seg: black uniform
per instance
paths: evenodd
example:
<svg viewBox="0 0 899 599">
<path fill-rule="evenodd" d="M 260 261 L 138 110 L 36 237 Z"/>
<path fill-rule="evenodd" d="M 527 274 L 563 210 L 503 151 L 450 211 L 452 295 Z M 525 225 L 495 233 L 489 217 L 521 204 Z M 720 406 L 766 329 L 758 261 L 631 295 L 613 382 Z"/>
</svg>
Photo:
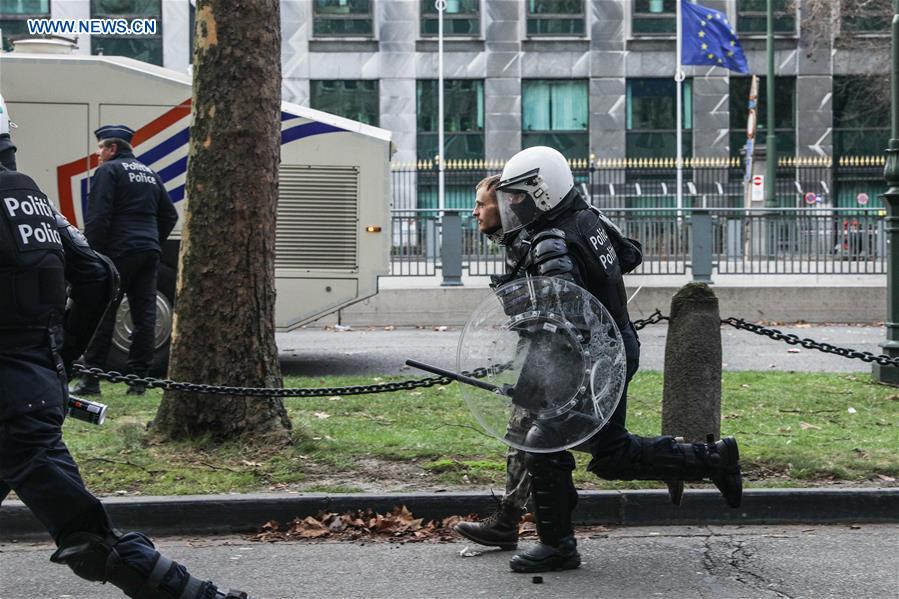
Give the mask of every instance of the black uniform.
<svg viewBox="0 0 899 599">
<path fill-rule="evenodd" d="M 621 333 L 627 358 L 626 381 L 630 381 L 639 366 L 639 343 L 636 331 L 629 319 L 621 266 L 614 237 L 597 212 L 589 208 L 573 189 L 559 205 L 530 225 L 522 234 L 529 237 L 531 252 L 523 267 L 531 276 L 550 276 L 564 278 L 589 291 L 604 305 L 616 322 Z M 596 434 L 577 449 L 590 452 L 593 457 L 587 469 L 605 479 L 698 480 L 710 477 L 721 489 L 729 503 L 736 508 L 740 502 L 739 473 L 735 444 L 691 444 L 677 443 L 673 437 L 642 438 L 627 431 L 626 424 L 627 382 L 619 403 L 609 422 Z M 526 460 L 532 483 L 532 496 L 540 539 L 545 546 L 559 547 L 572 558 L 568 562 L 558 561 L 555 570 L 579 565 L 571 523 L 571 512 L 578 500 L 571 474 L 576 462 L 569 451 L 553 453 L 528 453 Z M 512 562 L 513 570 L 528 571 L 542 558 L 539 546 L 536 555 L 517 555 Z M 528 433 L 527 446 L 549 445 L 534 440 L 554 433 L 537 423 Z M 516 396 L 540 392 L 537 388 L 529 389 L 523 371 L 521 385 L 515 385 Z"/>
<path fill-rule="evenodd" d="M 142 533 L 121 533 L 113 529 L 103 505 L 85 487 L 77 467 L 61 437 L 67 399 L 67 368 L 88 342 L 92 332 L 115 293 L 113 266 L 92 250 L 83 235 L 54 210 L 47 198 L 29 176 L 0 167 L 0 320 L 0 503 L 12 489 L 46 527 L 59 547 L 50 559 L 68 565 L 78 575 L 89 580 L 112 582 L 131 597 L 201 599 L 224 597 L 213 584 L 193 578 L 182 566 L 160 555 Z M 70 309 L 66 308 L 66 281 L 70 286 Z M 3 165 L 15 163 L 0 156 Z"/>
<path fill-rule="evenodd" d="M 94 249 L 111 257 L 122 277 L 122 293 L 127 296 L 134 328 L 128 362 L 130 372 L 143 377 L 147 374 L 153 359 L 155 332 L 157 275 L 162 245 L 178 221 L 178 215 L 158 174 L 138 161 L 130 151 L 120 151 L 110 160 L 101 165 L 93 176 L 84 233 Z M 103 320 L 84 358 L 85 364 L 94 367 L 105 367 L 110 348 L 115 322 L 115 308 Z M 122 300 L 119 296 L 114 307 Z"/>
</svg>

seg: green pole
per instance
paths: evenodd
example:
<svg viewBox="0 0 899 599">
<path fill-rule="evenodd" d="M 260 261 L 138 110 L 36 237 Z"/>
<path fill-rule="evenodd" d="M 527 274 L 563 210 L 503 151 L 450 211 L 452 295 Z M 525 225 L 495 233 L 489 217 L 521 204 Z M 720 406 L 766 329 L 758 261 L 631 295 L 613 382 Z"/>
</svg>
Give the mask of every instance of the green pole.
<svg viewBox="0 0 899 599">
<path fill-rule="evenodd" d="M 767 58 L 766 99 L 767 122 L 766 127 L 766 155 L 765 200 L 766 207 L 776 207 L 776 191 L 775 187 L 777 159 L 775 132 L 775 78 L 774 45 L 773 25 L 774 21 L 773 0 L 767 0 L 767 38 L 766 42 Z"/>
<path fill-rule="evenodd" d="M 887 298 L 886 341 L 882 343 L 883 353 L 891 357 L 899 357 L 899 299 L 896 295 L 899 290 L 899 0 L 893 0 L 893 16 L 891 28 L 891 138 L 888 146 L 884 174 L 888 189 L 881 197 L 886 205 L 887 211 L 884 230 L 887 237 Z M 874 377 L 881 382 L 899 386 L 899 368 L 892 366 L 882 366 L 875 364 L 873 370 Z"/>
</svg>

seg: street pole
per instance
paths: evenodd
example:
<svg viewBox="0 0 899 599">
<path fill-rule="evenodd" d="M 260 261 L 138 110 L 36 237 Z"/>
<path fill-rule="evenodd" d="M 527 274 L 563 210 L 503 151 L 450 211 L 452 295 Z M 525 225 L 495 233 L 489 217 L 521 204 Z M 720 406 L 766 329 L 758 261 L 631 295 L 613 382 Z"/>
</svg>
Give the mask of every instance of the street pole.
<svg viewBox="0 0 899 599">
<path fill-rule="evenodd" d="M 895 297 L 899 289 L 899 0 L 893 0 L 893 17 L 891 27 L 891 138 L 888 145 L 884 174 L 888 189 L 882 196 L 887 209 L 885 228 L 887 251 L 887 298 L 886 341 L 882 343 L 883 353 L 892 358 L 899 356 L 899 298 Z M 874 364 L 873 375 L 878 381 L 899 386 L 899 368 Z"/>
<path fill-rule="evenodd" d="M 773 25 L 774 21 L 773 0 L 767 0 L 767 35 L 766 46 L 767 52 L 766 107 L 767 113 L 766 136 L 766 156 L 765 199 L 766 207 L 776 207 L 776 177 L 777 157 L 775 131 L 775 73 Z"/>
<path fill-rule="evenodd" d="M 438 220 L 442 224 L 445 208 L 445 186 L 444 173 L 445 167 L 444 144 L 444 66 L 443 43 L 443 16 L 446 5 L 446 0 L 435 0 L 435 7 L 438 12 Z"/>
<path fill-rule="evenodd" d="M 676 64 L 674 77 L 676 85 L 676 194 L 677 222 L 680 226 L 683 216 L 683 163 L 682 140 L 682 86 L 685 76 L 682 64 L 682 12 L 680 0 L 677 1 L 676 8 Z"/>
</svg>

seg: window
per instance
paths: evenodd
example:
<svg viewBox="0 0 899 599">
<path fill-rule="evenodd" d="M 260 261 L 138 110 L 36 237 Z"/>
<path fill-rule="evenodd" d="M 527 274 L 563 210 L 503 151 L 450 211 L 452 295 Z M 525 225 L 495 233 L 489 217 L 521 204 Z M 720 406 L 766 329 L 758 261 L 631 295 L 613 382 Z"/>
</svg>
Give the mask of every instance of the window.
<svg viewBox="0 0 899 599">
<path fill-rule="evenodd" d="M 43 18 L 50 19 L 50 0 L 0 0 L 0 26 L 3 36 L 3 50 L 12 51 L 12 41 L 29 37 L 27 29 L 27 19 Z"/>
<path fill-rule="evenodd" d="M 522 147 L 526 148 L 539 145 L 549 146 L 558 150 L 569 159 L 589 157 L 588 116 L 589 112 L 588 91 L 588 82 L 583 80 L 523 80 L 522 85 Z"/>
<path fill-rule="evenodd" d="M 446 8 L 443 15 L 444 36 L 459 36 L 476 37 L 480 36 L 480 23 L 479 8 L 480 0 L 446 0 Z M 438 32 L 438 16 L 434 0 L 421 0 L 421 36 L 435 36 Z"/>
<path fill-rule="evenodd" d="M 840 33 L 845 34 L 865 34 L 876 33 L 889 34 L 893 13 L 890 0 L 841 0 L 839 5 L 840 15 Z"/>
<path fill-rule="evenodd" d="M 776 77 L 775 82 L 775 132 L 777 136 L 777 155 L 794 155 L 796 147 L 795 120 L 795 77 Z M 732 156 L 739 156 L 746 143 L 746 127 L 748 115 L 748 103 L 751 78 L 730 76 L 730 103 L 729 107 L 730 131 L 730 152 Z M 756 141 L 756 145 L 765 145 L 767 118 L 767 86 L 765 77 L 759 77 L 759 86 Z"/>
<path fill-rule="evenodd" d="M 743 34 L 767 34 L 767 0 L 737 0 L 737 32 Z M 793 0 L 772 0 L 774 16 L 773 30 L 775 34 L 796 34 L 796 18 L 795 11 L 789 8 L 793 4 Z"/>
<path fill-rule="evenodd" d="M 374 80 L 310 80 L 311 95 L 310 104 L 312 108 L 324 111 L 375 126 L 379 125 L 379 96 L 378 81 Z"/>
<path fill-rule="evenodd" d="M 634 4 L 634 11 L 632 17 L 632 33 L 641 35 L 666 34 L 674 35 L 676 31 L 676 0 L 636 0 Z"/>
<path fill-rule="evenodd" d="M 314 0 L 313 7 L 313 37 L 371 37 L 373 33 L 373 23 L 371 6 L 372 0 Z"/>
<path fill-rule="evenodd" d="M 835 157 L 844 156 L 859 156 L 882 155 L 887 146 L 890 135 L 889 80 L 881 76 L 833 76 L 833 153 Z"/>
<path fill-rule="evenodd" d="M 676 84 L 672 78 L 636 78 L 627 80 L 626 95 L 626 149 L 628 158 L 672 158 L 677 156 L 676 103 Z M 684 80 L 683 87 L 682 152 L 685 157 L 692 155 L 692 85 L 690 80 Z"/>
<path fill-rule="evenodd" d="M 446 159 L 484 159 L 484 104 L 482 80 L 444 80 L 444 126 Z M 418 131 L 417 142 L 419 159 L 433 159 L 438 153 L 438 82 L 434 80 L 418 80 L 417 85 L 417 113 Z"/>
<path fill-rule="evenodd" d="M 584 0 L 527 0 L 527 35 L 532 36 L 583 36 L 585 32 Z"/>
<path fill-rule="evenodd" d="M 91 17 L 116 19 L 121 18 L 132 20 L 136 18 L 156 20 L 156 35 L 114 36 L 91 36 L 91 53 L 127 57 L 162 66 L 163 62 L 161 0 L 91 0 Z"/>
</svg>

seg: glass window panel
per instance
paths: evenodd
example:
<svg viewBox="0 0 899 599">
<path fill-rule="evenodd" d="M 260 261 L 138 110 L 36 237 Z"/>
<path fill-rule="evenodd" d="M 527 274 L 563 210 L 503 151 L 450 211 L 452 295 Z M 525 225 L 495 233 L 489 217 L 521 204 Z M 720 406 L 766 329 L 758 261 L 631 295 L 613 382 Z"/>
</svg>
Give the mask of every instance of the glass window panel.
<svg viewBox="0 0 899 599">
<path fill-rule="evenodd" d="M 311 80 L 310 85 L 310 106 L 315 109 L 321 110 L 358 121 L 369 125 L 378 126 L 379 122 L 379 97 L 378 80 Z"/>
<path fill-rule="evenodd" d="M 444 80 L 444 132 L 459 131 L 484 131 L 483 80 Z M 438 103 L 437 94 L 438 82 L 434 80 L 418 80 L 417 85 L 417 101 L 418 131 L 423 132 L 438 132 Z"/>
<path fill-rule="evenodd" d="M 627 80 L 626 101 L 626 128 L 634 130 L 674 130 L 676 121 L 676 85 L 672 78 L 636 78 Z M 683 125 L 686 130 L 692 127 L 692 81 L 686 80 L 683 86 Z"/>
<path fill-rule="evenodd" d="M 557 35 L 561 36 L 578 35 L 583 35 L 585 31 L 585 25 L 584 4 L 583 0 L 527 0 L 527 34 L 532 35 Z"/>
<path fill-rule="evenodd" d="M 2 28 L 3 44 L 3 50 L 8 52 L 13 50 L 13 40 L 29 37 L 27 27 L 27 20 L 22 19 L 8 20 L 0 20 L 0 28 Z"/>
<path fill-rule="evenodd" d="M 737 30 L 741 33 L 751 33 L 764 34 L 767 30 L 767 0 L 737 0 Z M 791 34 L 796 33 L 796 20 L 795 9 L 791 9 L 792 4 L 791 0 L 773 0 L 774 21 L 773 26 L 774 33 Z"/>
<path fill-rule="evenodd" d="M 554 148 L 570 159 L 581 159 L 589 157 L 589 134 L 585 132 L 530 132 L 524 131 L 522 135 L 522 149 L 537 146 L 546 146 Z"/>
<path fill-rule="evenodd" d="M 91 0 L 91 11 L 92 17 L 120 16 L 161 17 L 161 0 Z"/>
<path fill-rule="evenodd" d="M 161 0 L 91 0 L 91 18 L 126 18 L 130 20 L 137 18 L 156 18 L 157 35 L 149 36 L 91 36 L 91 54 L 101 54 L 115 56 L 123 56 L 162 66 L 163 41 L 162 41 Z"/>
<path fill-rule="evenodd" d="M 840 0 L 840 33 L 888 33 L 893 14 L 892 6 L 890 0 Z"/>
<path fill-rule="evenodd" d="M 673 34 L 676 30 L 676 0 L 636 0 L 634 4 L 634 11 L 632 17 L 632 32 L 640 34 Z"/>
<path fill-rule="evenodd" d="M 314 0 L 313 9 L 313 36 L 370 36 L 373 32 L 373 24 L 370 0 Z"/>
<path fill-rule="evenodd" d="M 876 76 L 862 76 L 834 76 L 833 81 L 833 142 L 835 156 L 879 155 L 883 154 L 888 142 L 890 131 L 888 125 L 890 121 L 889 106 L 886 101 L 872 101 L 872 98 L 889 98 L 889 82 L 887 78 Z"/>
<path fill-rule="evenodd" d="M 524 80 L 522 84 L 522 127 L 524 131 L 587 131 L 589 107 L 587 82 L 580 80 Z"/>
<path fill-rule="evenodd" d="M 578 15 L 584 13 L 583 0 L 528 0 L 528 14 L 547 14 L 556 15 L 569 14 Z"/>
<path fill-rule="evenodd" d="M 447 159 L 484 159 L 484 123 L 483 80 L 444 80 L 444 137 Z M 437 96 L 438 82 L 434 80 L 418 80 L 417 85 L 418 155 L 420 159 L 431 159 L 437 154 L 438 138 L 438 100 Z"/>
<path fill-rule="evenodd" d="M 673 157 L 677 156 L 676 147 L 676 131 L 656 131 L 652 132 L 628 131 L 626 135 L 626 150 L 628 158 L 648 158 Z M 692 156 L 692 132 L 685 130 L 682 134 L 682 156 L 687 157 Z"/>
<path fill-rule="evenodd" d="M 162 66 L 163 62 L 163 49 L 161 36 L 119 37 L 100 37 L 92 36 L 91 43 L 92 54 L 101 54 L 111 56 L 123 56 Z"/>
<path fill-rule="evenodd" d="M 890 93 L 888 78 L 880 76 L 833 76 L 833 127 L 838 128 L 858 128 L 869 127 L 878 128 L 890 122 L 889 106 L 886 101 L 872 101 L 872 98 L 888 97 Z"/>
<path fill-rule="evenodd" d="M 445 133 L 444 138 L 447 160 L 465 159 L 480 160 L 485 157 L 484 144 L 484 135 L 481 131 L 466 133 Z M 438 133 L 419 133 L 417 137 L 417 155 L 419 160 L 429 160 L 438 155 Z"/>
<path fill-rule="evenodd" d="M 0 0 L 0 12 L 5 18 L 14 15 L 25 15 L 29 16 L 40 15 L 44 15 L 49 16 L 50 12 L 49 4 L 49 0 Z"/>
<path fill-rule="evenodd" d="M 463 36 L 472 37 L 480 35 L 479 0 L 447 0 L 444 16 L 444 35 L 453 36 Z M 421 0 L 421 34 L 426 36 L 437 35 L 438 31 L 437 11 L 433 0 Z"/>
<path fill-rule="evenodd" d="M 775 81 L 775 129 L 792 129 L 795 125 L 795 77 L 777 77 Z M 749 90 L 751 79 L 747 77 L 738 77 L 730 76 L 729 114 L 731 129 L 745 129 L 748 116 L 748 106 Z M 767 90 L 766 77 L 759 77 L 758 111 L 757 116 L 758 129 L 764 129 L 767 125 Z"/>
<path fill-rule="evenodd" d="M 369 15 L 371 10 L 371 4 L 370 0 L 314 0 L 314 12 L 315 16 L 324 15 Z"/>
</svg>

